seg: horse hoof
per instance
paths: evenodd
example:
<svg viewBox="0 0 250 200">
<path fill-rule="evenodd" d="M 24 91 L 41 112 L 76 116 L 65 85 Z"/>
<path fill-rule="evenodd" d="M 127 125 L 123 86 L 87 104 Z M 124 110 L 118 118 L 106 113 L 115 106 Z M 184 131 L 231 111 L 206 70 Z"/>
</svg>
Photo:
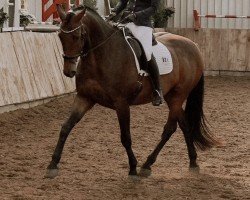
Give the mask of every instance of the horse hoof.
<svg viewBox="0 0 250 200">
<path fill-rule="evenodd" d="M 193 173 L 199 173 L 200 171 L 200 169 L 198 165 L 194 166 L 190 166 L 189 168 L 189 171 Z"/>
<path fill-rule="evenodd" d="M 58 175 L 59 171 L 58 169 L 47 169 L 47 171 L 45 175 L 45 178 L 49 178 L 52 179 L 56 177 Z"/>
<path fill-rule="evenodd" d="M 129 176 L 137 176 L 137 170 L 135 168 L 134 170 L 130 170 L 129 172 Z"/>
<path fill-rule="evenodd" d="M 129 174 L 128 179 L 134 182 L 135 181 L 139 181 L 141 179 L 136 175 L 130 175 Z"/>
<path fill-rule="evenodd" d="M 141 168 L 139 175 L 139 176 L 144 177 L 149 177 L 151 174 L 151 170 L 149 169 Z"/>
</svg>

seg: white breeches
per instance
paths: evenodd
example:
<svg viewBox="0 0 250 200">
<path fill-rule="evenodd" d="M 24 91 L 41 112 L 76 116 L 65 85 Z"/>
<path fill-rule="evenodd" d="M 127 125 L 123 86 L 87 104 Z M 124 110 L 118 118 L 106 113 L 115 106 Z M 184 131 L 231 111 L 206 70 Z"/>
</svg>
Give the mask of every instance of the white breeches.
<svg viewBox="0 0 250 200">
<path fill-rule="evenodd" d="M 149 61 L 151 60 L 152 52 L 152 37 L 153 29 L 150 27 L 142 26 L 138 26 L 131 22 L 132 23 L 128 23 L 126 26 L 132 33 L 136 39 L 138 39 L 141 43 L 144 49 L 146 55 L 147 61 Z"/>
</svg>

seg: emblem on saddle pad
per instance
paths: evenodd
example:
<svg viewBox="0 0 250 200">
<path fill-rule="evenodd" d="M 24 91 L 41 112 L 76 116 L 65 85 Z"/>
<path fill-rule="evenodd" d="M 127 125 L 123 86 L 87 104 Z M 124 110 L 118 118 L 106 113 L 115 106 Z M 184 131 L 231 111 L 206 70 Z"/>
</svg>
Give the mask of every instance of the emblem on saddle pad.
<svg viewBox="0 0 250 200">
<path fill-rule="evenodd" d="M 165 63 L 169 62 L 168 61 L 168 58 L 164 57 L 162 57 L 162 61 Z"/>
<path fill-rule="evenodd" d="M 162 75 L 167 74 L 171 72 L 173 68 L 173 64 L 171 55 L 169 51 L 166 46 L 161 43 L 162 42 L 157 41 L 157 45 L 152 46 L 153 50 L 153 54 L 155 58 L 158 65 L 160 75 Z M 130 38 L 131 40 L 131 35 L 126 33 L 125 28 L 123 28 L 123 31 L 125 39 L 130 47 L 134 55 L 135 60 L 137 69 L 138 70 L 138 74 L 142 74 L 149 75 L 145 71 L 141 69 L 138 59 L 134 50 L 132 47 L 132 46 L 129 41 Z M 138 39 L 137 42 L 139 42 Z"/>
</svg>

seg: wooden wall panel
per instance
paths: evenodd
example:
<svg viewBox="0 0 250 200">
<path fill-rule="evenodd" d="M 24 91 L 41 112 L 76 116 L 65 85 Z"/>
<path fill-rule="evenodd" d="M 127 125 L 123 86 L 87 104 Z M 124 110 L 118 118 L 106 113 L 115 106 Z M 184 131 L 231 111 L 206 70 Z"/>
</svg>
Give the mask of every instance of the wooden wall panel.
<svg viewBox="0 0 250 200">
<path fill-rule="evenodd" d="M 206 47 L 207 45 L 206 52 L 206 58 L 205 56 L 206 62 L 206 69 L 209 70 L 220 70 L 221 66 L 220 67 L 221 53 L 221 46 L 223 45 L 221 42 L 221 31 L 214 29 L 207 29 L 206 32 Z"/>
<path fill-rule="evenodd" d="M 220 40 L 221 45 L 220 45 L 221 47 L 219 57 L 221 59 L 219 63 L 218 64 L 218 68 L 219 66 L 221 70 L 227 70 L 228 66 L 228 61 L 229 45 L 229 38 L 230 32 L 228 30 L 224 29 L 218 31 L 222 32 L 221 33 L 221 42 Z"/>
<path fill-rule="evenodd" d="M 197 32 L 192 29 L 188 28 L 168 28 L 167 31 L 172 33 L 181 35 L 190 39 L 197 43 L 205 62 L 206 70 L 213 71 L 225 71 L 246 72 L 246 71 L 250 72 L 250 30 L 238 30 L 222 29 L 224 30 L 216 29 L 201 29 Z"/>
<path fill-rule="evenodd" d="M 237 71 L 245 71 L 246 67 L 246 60 L 247 38 L 247 30 L 231 30 L 231 32 L 229 35 L 229 48 L 228 61 L 228 70 Z"/>
<path fill-rule="evenodd" d="M 37 86 L 35 80 L 34 74 L 27 55 L 28 53 L 23 39 L 22 32 L 15 32 L 11 33 L 13 43 L 15 50 L 16 55 L 19 65 L 18 64 L 24 82 L 26 93 L 27 93 L 28 101 L 31 101 L 40 98 Z"/>
<path fill-rule="evenodd" d="M 207 62 L 206 55 L 207 44 L 208 42 L 206 37 L 203 36 L 206 36 L 206 30 L 204 29 L 199 30 L 201 31 L 193 31 L 194 33 L 194 39 L 193 41 L 197 43 L 200 50 L 203 58 L 204 58 L 205 66 L 207 66 Z M 189 29 L 190 32 L 193 29 Z"/>
<path fill-rule="evenodd" d="M 37 40 L 36 41 L 35 34 L 31 32 L 26 32 L 24 33 L 23 34 L 24 42 L 26 46 L 27 51 L 27 55 L 31 65 L 35 79 L 36 84 L 38 89 L 40 98 L 45 98 L 49 96 L 53 96 L 53 91 L 50 84 L 48 84 L 47 77 L 44 71 L 44 67 L 48 67 L 43 65 L 43 60 L 41 57 L 40 53 L 43 49 L 42 50 L 43 45 L 41 41 Z"/>
<path fill-rule="evenodd" d="M 40 33 L 34 35 L 36 43 L 40 43 L 40 47 L 39 51 L 40 57 L 39 59 L 42 65 L 43 71 L 47 80 L 47 81 L 51 86 L 52 92 L 52 96 L 56 96 L 63 93 L 65 90 L 61 74 L 57 65 L 57 63 L 56 56 L 54 52 L 54 48 L 51 42 L 51 35 L 49 34 Z"/>
<path fill-rule="evenodd" d="M 28 98 L 22 76 L 19 68 L 19 64 L 16 55 L 14 47 L 11 36 L 11 33 L 1 33 L 0 36 L 0 51 L 1 49 L 0 58 L 0 64 L 1 86 L 1 91 L 2 99 L 4 100 L 4 104 L 12 104 L 17 103 L 24 102 L 28 100 Z"/>
<path fill-rule="evenodd" d="M 240 64 L 238 64 L 239 70 L 240 71 L 245 71 L 247 67 L 247 61 L 245 61 L 249 58 L 246 58 L 247 45 L 248 35 L 248 31 L 246 30 L 237 30 L 238 34 L 238 38 L 236 43 L 238 44 L 238 53 L 237 60 L 236 62 Z"/>
<path fill-rule="evenodd" d="M 250 71 L 250 31 L 248 31 L 247 36 L 247 43 L 246 47 L 247 45 L 246 49 L 247 47 L 246 52 L 246 64 L 247 66 L 245 71 Z"/>
<path fill-rule="evenodd" d="M 74 79 L 70 79 L 64 76 L 62 71 L 63 69 L 62 48 L 59 40 L 57 34 L 53 33 L 48 34 L 44 33 L 20 32 L 14 32 L 12 33 L 0 33 L 0 51 L 1 49 L 0 58 L 0 112 L 3 112 L 17 108 L 21 105 L 25 107 L 35 101 L 39 101 L 70 93 L 75 91 L 75 84 Z"/>
</svg>

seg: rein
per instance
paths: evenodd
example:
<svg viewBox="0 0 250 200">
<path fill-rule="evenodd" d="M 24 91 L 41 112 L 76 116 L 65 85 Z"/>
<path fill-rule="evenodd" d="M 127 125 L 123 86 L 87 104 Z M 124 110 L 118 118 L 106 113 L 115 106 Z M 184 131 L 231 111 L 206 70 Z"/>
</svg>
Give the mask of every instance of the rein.
<svg viewBox="0 0 250 200">
<path fill-rule="evenodd" d="M 94 47 L 89 49 L 86 53 L 81 54 L 81 57 L 85 57 L 92 51 L 93 51 L 103 45 L 112 37 L 114 36 L 112 35 L 114 35 L 119 31 L 121 30 L 117 30 L 112 33 L 112 34 L 99 44 Z"/>
<path fill-rule="evenodd" d="M 62 54 L 63 58 L 69 60 L 75 59 L 79 57 L 80 56 L 81 58 L 85 58 L 91 51 L 93 51 L 103 45 L 111 38 L 119 31 L 121 30 L 117 30 L 115 31 L 103 41 L 99 44 L 94 47 L 90 48 L 87 52 L 84 52 L 83 50 L 79 53 L 75 55 L 71 56 L 64 54 Z M 63 33 L 68 34 L 72 33 L 79 29 L 83 26 L 85 25 L 82 22 L 81 25 L 80 25 L 74 29 L 68 31 L 64 30 L 61 27 L 60 29 Z"/>
</svg>

